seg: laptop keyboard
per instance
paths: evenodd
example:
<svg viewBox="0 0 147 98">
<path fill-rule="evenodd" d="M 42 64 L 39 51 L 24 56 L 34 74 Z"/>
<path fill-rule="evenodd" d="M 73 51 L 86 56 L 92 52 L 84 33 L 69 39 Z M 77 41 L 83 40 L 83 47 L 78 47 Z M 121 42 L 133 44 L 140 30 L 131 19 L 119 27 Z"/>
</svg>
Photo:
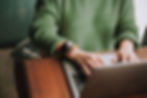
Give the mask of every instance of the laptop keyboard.
<svg viewBox="0 0 147 98">
<path fill-rule="evenodd" d="M 63 63 L 62 63 L 65 74 L 70 88 L 71 92 L 73 96 L 73 98 L 79 98 L 80 96 L 80 94 L 84 86 L 86 79 L 85 78 L 75 66 L 74 67 L 72 63 L 67 61 L 63 61 Z"/>
</svg>

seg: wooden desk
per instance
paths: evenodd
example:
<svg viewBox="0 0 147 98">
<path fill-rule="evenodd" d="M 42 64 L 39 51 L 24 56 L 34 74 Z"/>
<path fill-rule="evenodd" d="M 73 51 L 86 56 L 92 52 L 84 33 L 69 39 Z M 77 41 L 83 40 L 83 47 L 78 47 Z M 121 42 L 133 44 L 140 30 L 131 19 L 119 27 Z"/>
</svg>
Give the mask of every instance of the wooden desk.
<svg viewBox="0 0 147 98">
<path fill-rule="evenodd" d="M 43 59 L 33 60 L 25 61 L 24 63 L 24 67 L 26 79 L 27 85 L 29 89 L 28 89 L 30 97 L 33 98 L 71 98 L 71 94 L 67 84 L 67 82 L 64 75 L 63 71 L 59 63 L 56 59 L 52 58 L 46 58 L 48 59 Z M 142 58 L 147 58 L 147 48 L 142 48 L 137 51 L 138 56 Z M 139 95 L 133 96 L 125 97 L 126 98 L 147 98 L 147 96 L 143 94 L 144 95 L 137 96 Z M 120 97 L 123 98 L 125 98 L 124 97 Z"/>
<path fill-rule="evenodd" d="M 50 58 L 46 59 L 34 60 L 26 61 L 24 65 L 25 74 L 27 79 L 26 78 L 27 85 L 29 89 L 29 94 L 30 98 L 71 98 L 70 91 L 67 85 L 67 82 L 64 76 L 63 70 L 62 69 L 59 63 L 56 59 L 52 58 Z"/>
</svg>

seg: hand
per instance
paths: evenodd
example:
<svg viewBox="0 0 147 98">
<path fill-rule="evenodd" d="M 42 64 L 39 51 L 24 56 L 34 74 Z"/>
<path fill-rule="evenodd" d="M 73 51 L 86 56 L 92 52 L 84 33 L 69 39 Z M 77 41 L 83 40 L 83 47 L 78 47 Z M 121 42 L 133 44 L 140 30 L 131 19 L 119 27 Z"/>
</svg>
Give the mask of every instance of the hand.
<svg viewBox="0 0 147 98">
<path fill-rule="evenodd" d="M 75 46 L 72 50 L 73 51 L 70 51 L 67 55 L 68 58 L 75 61 L 80 64 L 80 66 L 84 73 L 88 76 L 91 74 L 90 69 L 94 69 L 99 66 L 103 64 L 104 62 L 103 61 L 98 54 L 92 53 L 90 53 L 86 52 Z"/>
<path fill-rule="evenodd" d="M 123 40 L 120 44 L 119 48 L 117 53 L 119 61 L 124 62 L 122 63 L 130 62 L 134 62 L 138 60 L 138 59 L 134 50 L 134 44 L 129 40 Z"/>
</svg>

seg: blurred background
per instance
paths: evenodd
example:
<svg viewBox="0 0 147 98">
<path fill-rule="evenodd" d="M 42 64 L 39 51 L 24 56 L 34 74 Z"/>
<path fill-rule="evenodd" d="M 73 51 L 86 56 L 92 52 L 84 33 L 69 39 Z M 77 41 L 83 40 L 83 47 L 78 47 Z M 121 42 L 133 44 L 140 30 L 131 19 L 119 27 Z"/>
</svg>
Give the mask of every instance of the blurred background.
<svg viewBox="0 0 147 98">
<path fill-rule="evenodd" d="M 15 55 L 21 55 L 21 53 L 15 53 L 14 49 L 16 50 L 20 50 L 17 48 L 18 49 L 15 48 L 16 46 L 17 45 L 28 37 L 29 31 L 30 26 L 34 17 L 35 8 L 37 0 L 0 0 L 0 98 L 17 98 L 19 97 L 18 92 L 16 79 L 15 75 L 16 76 L 13 56 L 16 58 L 20 58 Z M 140 42 L 142 42 L 143 37 L 145 33 L 147 26 L 147 0 L 134 0 L 135 12 L 136 22 L 139 30 L 139 34 Z M 37 54 L 33 53 L 26 49 L 23 51 L 29 54 L 32 53 L 31 57 L 39 57 L 39 54 Z M 25 55 L 24 58 L 27 58 L 28 56 L 29 55 Z M 25 43 L 29 42 L 27 41 L 28 42 L 23 42 Z M 20 49 L 20 44 L 19 47 Z"/>
<path fill-rule="evenodd" d="M 136 23 L 138 27 L 139 31 L 140 41 L 142 41 L 143 36 L 145 32 L 145 30 L 147 26 L 147 5 L 146 7 L 147 3 L 147 0 L 134 0 L 135 11 Z"/>
</svg>

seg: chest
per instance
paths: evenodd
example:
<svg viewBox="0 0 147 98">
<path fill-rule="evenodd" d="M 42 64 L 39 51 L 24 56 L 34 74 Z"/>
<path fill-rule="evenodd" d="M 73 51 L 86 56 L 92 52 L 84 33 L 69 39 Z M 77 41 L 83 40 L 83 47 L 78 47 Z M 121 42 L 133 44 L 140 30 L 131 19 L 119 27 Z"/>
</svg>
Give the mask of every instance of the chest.
<svg viewBox="0 0 147 98">
<path fill-rule="evenodd" d="M 84 24 L 84 25 L 89 24 L 94 25 L 103 24 L 107 26 L 110 22 L 111 25 L 116 23 L 118 19 L 119 15 L 120 4 L 120 0 L 65 0 L 64 8 L 63 13 L 64 11 L 64 22 L 69 25 L 67 26 L 73 25 L 80 26 Z"/>
</svg>

